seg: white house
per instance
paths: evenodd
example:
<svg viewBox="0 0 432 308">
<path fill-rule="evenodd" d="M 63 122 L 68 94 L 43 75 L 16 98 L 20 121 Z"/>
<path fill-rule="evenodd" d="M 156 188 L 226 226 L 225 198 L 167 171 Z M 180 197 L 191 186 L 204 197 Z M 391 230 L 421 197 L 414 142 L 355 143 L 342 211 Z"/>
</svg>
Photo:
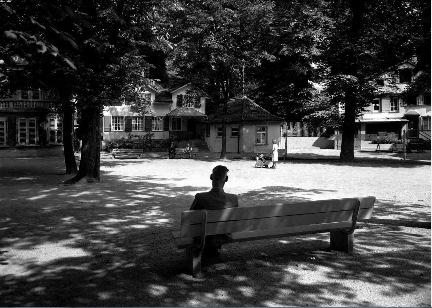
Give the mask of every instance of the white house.
<svg viewBox="0 0 432 308">
<path fill-rule="evenodd" d="M 422 138 L 430 141 L 431 131 L 431 101 L 430 94 L 426 93 L 418 93 L 417 96 L 410 100 L 404 99 L 404 94 L 412 81 L 419 76 L 420 72 L 415 73 L 416 58 L 414 57 L 408 61 L 402 63 L 382 74 L 375 80 L 376 86 L 375 97 L 373 101 L 365 110 L 362 116 L 357 119 L 360 135 L 362 140 L 373 140 L 378 136 L 388 136 L 392 139 L 401 139 L 403 131 L 405 130 L 408 138 Z"/>
<path fill-rule="evenodd" d="M 153 81 L 148 85 L 142 88 L 141 95 L 150 101 L 150 109 L 143 114 L 139 113 L 133 105 L 124 103 L 117 106 L 108 106 L 104 107 L 103 116 L 103 141 L 114 140 L 122 137 L 126 137 L 130 134 L 137 135 L 144 135 L 151 131 L 153 135 L 152 139 L 162 140 L 172 138 L 179 140 L 185 140 L 197 138 L 204 138 L 205 130 L 205 125 L 203 121 L 206 117 L 205 113 L 206 103 L 206 98 L 193 90 L 190 83 L 172 89 L 168 89 Z"/>
</svg>

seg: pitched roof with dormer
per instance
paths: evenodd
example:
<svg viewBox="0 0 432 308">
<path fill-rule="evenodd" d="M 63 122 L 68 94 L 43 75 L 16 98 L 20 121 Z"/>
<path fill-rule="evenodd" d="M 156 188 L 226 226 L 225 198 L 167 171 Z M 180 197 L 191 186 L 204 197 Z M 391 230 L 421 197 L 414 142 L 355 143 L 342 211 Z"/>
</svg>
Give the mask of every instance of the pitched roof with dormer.
<svg viewBox="0 0 432 308">
<path fill-rule="evenodd" d="M 218 108 L 216 114 L 209 118 L 209 122 L 222 122 L 223 117 L 227 123 L 252 122 L 281 122 L 284 120 L 282 118 L 274 115 L 250 99 L 246 97 L 239 98 L 234 98 L 228 101 L 227 114 L 224 116 L 222 110 L 222 106 Z"/>
</svg>

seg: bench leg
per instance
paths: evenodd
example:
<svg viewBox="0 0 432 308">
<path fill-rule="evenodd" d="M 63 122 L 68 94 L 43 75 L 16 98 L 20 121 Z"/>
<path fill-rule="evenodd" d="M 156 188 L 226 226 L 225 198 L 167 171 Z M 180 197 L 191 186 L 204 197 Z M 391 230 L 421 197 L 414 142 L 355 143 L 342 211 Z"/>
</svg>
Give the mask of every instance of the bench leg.
<svg viewBox="0 0 432 308">
<path fill-rule="evenodd" d="M 189 268 L 190 271 L 194 277 L 196 277 L 200 275 L 201 271 L 202 259 L 202 255 L 203 251 L 200 249 L 195 248 L 191 247 L 186 249 L 186 255 Z"/>
<path fill-rule="evenodd" d="M 352 253 L 353 249 L 354 241 L 354 237 L 353 233 L 349 233 L 344 231 L 332 231 L 334 232 L 330 232 L 330 250 L 343 251 L 348 253 Z"/>
</svg>

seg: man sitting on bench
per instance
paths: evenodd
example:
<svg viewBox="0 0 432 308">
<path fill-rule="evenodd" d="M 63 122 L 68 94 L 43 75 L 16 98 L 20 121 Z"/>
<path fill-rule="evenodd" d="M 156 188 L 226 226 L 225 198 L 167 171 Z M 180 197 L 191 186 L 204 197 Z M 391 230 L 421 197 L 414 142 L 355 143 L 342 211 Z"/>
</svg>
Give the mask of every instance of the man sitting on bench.
<svg viewBox="0 0 432 308">
<path fill-rule="evenodd" d="M 191 206 L 190 210 L 217 210 L 234 207 L 238 207 L 238 197 L 234 194 L 225 193 L 223 188 L 228 179 L 228 168 L 222 165 L 217 165 L 212 171 L 210 178 L 212 182 L 212 189 L 208 192 L 196 194 L 195 198 Z M 212 236 L 207 236 L 203 254 L 208 257 L 218 257 L 221 244 L 220 244 L 224 239 L 226 235 L 216 235 Z"/>
</svg>

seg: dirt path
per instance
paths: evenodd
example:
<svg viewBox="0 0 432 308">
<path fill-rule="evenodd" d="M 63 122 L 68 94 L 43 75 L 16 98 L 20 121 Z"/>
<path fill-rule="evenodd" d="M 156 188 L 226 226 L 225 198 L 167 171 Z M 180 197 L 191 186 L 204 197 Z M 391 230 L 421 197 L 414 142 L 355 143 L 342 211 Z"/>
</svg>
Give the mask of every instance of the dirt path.
<svg viewBox="0 0 432 308">
<path fill-rule="evenodd" d="M 61 159 L 0 159 L 0 251 L 0 305 L 79 306 L 168 306 L 191 305 L 252 306 L 307 305 L 320 306 L 430 306 L 430 165 L 386 163 L 382 165 L 371 162 L 344 164 L 329 162 L 301 162 L 279 163 L 277 170 L 255 169 L 251 161 L 234 160 L 223 162 L 230 170 L 227 191 L 239 194 L 242 206 L 252 206 L 278 200 L 287 202 L 370 195 L 378 197 L 374 219 L 361 225 L 356 232 L 356 250 L 353 256 L 327 251 L 328 234 L 225 245 L 222 254 L 224 262 L 208 266 L 203 279 L 195 279 L 184 273 L 183 253 L 175 249 L 170 232 L 177 228 L 181 211 L 188 208 L 196 192 L 208 190 L 210 170 L 220 161 L 147 159 L 139 160 L 115 160 L 104 158 L 102 164 L 103 180 L 101 184 L 66 186 L 59 184 L 63 178 Z"/>
</svg>

